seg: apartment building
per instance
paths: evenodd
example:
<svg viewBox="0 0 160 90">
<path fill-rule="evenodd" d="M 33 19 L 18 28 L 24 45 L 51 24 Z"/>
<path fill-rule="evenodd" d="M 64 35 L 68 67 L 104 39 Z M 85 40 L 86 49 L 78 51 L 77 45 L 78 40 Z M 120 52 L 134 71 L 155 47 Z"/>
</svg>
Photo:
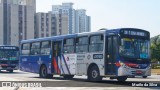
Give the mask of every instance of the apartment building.
<svg viewBox="0 0 160 90">
<path fill-rule="evenodd" d="M 0 0 L 0 44 L 3 45 L 16 45 L 18 46 L 20 41 L 22 40 L 29 39 L 33 39 L 34 37 L 34 18 L 36 10 L 36 0 Z"/>
</svg>

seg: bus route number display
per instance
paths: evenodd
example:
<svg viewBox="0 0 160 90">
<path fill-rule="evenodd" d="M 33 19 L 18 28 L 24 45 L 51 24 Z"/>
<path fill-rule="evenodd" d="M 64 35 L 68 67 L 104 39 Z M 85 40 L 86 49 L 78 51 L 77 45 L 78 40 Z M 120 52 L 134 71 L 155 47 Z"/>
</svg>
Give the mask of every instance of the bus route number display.
<svg viewBox="0 0 160 90">
<path fill-rule="evenodd" d="M 134 31 L 124 30 L 124 35 L 128 35 L 139 36 L 146 36 L 146 33 L 144 32 L 138 31 Z"/>
<path fill-rule="evenodd" d="M 103 54 L 93 54 L 93 59 L 103 59 Z"/>
</svg>

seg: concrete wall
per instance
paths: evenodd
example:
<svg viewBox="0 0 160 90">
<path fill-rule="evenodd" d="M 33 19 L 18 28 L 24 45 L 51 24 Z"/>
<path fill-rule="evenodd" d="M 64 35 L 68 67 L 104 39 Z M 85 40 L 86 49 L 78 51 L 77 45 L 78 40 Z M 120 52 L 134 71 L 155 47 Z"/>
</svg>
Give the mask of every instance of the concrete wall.
<svg viewBox="0 0 160 90">
<path fill-rule="evenodd" d="M 56 24 L 55 15 L 50 12 L 46 13 L 36 13 L 36 38 L 45 37 L 55 36 L 56 34 L 56 27 L 55 22 Z"/>
<path fill-rule="evenodd" d="M 62 23 L 61 21 L 62 25 L 61 34 L 64 35 L 64 34 L 68 34 L 68 16 L 62 16 Z"/>
<path fill-rule="evenodd" d="M 35 13 L 33 7 L 34 6 L 27 6 L 26 9 L 27 7 L 27 12 L 26 10 L 27 14 L 26 12 L 27 18 L 26 22 L 27 20 L 27 26 L 25 27 L 27 27 L 26 31 L 27 29 L 26 34 L 27 38 L 25 39 L 33 39 L 34 37 L 34 17 Z"/>
<path fill-rule="evenodd" d="M 0 45 L 4 44 L 3 43 L 3 5 L 4 4 L 0 3 Z"/>
<path fill-rule="evenodd" d="M 19 25 L 18 12 L 18 6 L 16 5 L 11 5 L 11 24 L 10 22 L 11 32 L 10 30 L 11 34 L 10 32 L 11 40 L 11 44 L 14 45 L 19 45 Z"/>
</svg>

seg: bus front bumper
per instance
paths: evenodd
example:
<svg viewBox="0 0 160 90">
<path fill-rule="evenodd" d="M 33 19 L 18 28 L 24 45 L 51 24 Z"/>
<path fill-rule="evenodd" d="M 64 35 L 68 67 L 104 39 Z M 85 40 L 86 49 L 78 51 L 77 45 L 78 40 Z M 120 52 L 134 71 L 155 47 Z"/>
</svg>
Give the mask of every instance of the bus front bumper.
<svg viewBox="0 0 160 90">
<path fill-rule="evenodd" d="M 149 65 L 147 68 L 143 69 L 138 69 L 125 66 L 122 66 L 118 68 L 118 76 L 151 76 L 151 68 Z"/>
<path fill-rule="evenodd" d="M 1 66 L 0 64 L 0 70 L 18 70 L 18 65 L 16 66 Z"/>
</svg>

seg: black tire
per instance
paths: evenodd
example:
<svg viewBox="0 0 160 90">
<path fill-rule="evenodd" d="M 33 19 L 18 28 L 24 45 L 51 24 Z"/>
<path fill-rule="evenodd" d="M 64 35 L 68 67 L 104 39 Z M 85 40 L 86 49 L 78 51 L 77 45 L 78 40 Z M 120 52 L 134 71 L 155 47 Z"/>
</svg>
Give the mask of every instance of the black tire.
<svg viewBox="0 0 160 90">
<path fill-rule="evenodd" d="M 53 74 L 47 74 L 47 78 L 51 78 L 49 79 L 53 78 Z"/>
<path fill-rule="evenodd" d="M 135 78 L 135 76 L 128 76 L 128 78 Z"/>
<path fill-rule="evenodd" d="M 13 73 L 13 70 L 7 70 L 11 73 Z"/>
<path fill-rule="evenodd" d="M 91 67 L 88 73 L 88 80 L 91 81 L 101 81 L 102 80 L 102 76 L 101 78 L 100 73 L 98 67 L 94 65 L 94 66 Z"/>
<path fill-rule="evenodd" d="M 63 77 L 66 79 L 73 79 L 74 75 L 64 75 Z"/>
<path fill-rule="evenodd" d="M 142 76 L 143 78 L 147 78 L 147 76 Z"/>
<path fill-rule="evenodd" d="M 117 80 L 120 81 L 126 81 L 127 79 L 127 77 L 125 76 L 121 76 L 117 77 Z"/>
<path fill-rule="evenodd" d="M 48 74 L 47 71 L 47 69 L 45 65 L 44 65 L 42 66 L 41 66 L 39 74 L 40 78 L 53 78 L 53 75 L 52 74 Z"/>
</svg>

